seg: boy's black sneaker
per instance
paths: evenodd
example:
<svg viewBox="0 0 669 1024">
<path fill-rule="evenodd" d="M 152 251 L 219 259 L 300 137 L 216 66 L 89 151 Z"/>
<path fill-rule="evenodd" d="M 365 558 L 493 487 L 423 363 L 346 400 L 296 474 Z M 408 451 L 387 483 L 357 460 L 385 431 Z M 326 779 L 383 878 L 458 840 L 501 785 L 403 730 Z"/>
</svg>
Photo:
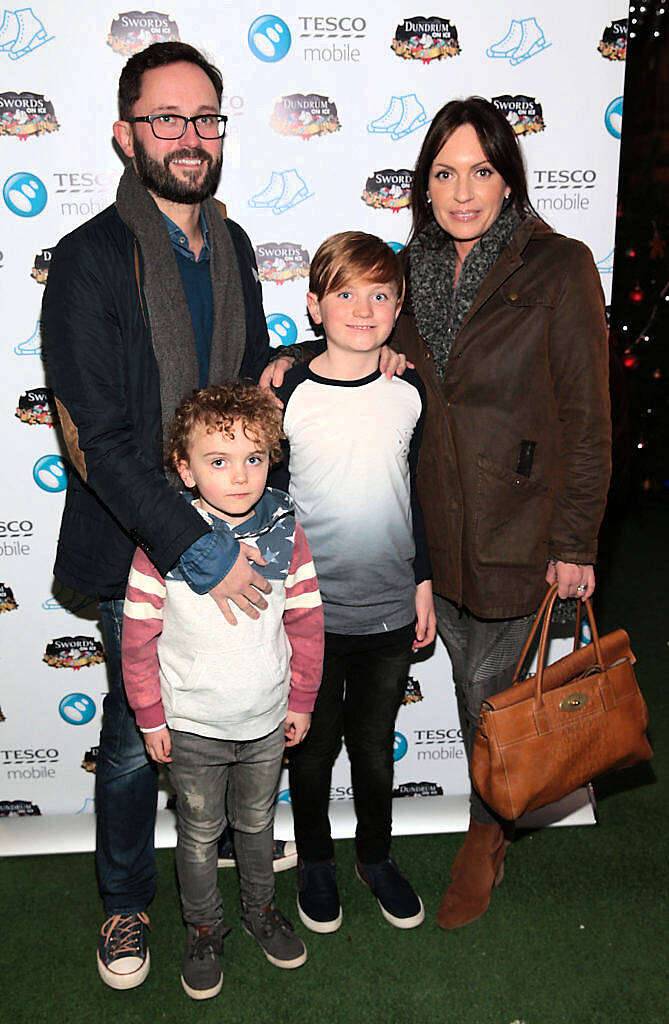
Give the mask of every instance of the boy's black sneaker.
<svg viewBox="0 0 669 1024">
<path fill-rule="evenodd" d="M 220 992 L 222 985 L 222 974 L 221 961 L 223 940 L 231 928 L 223 926 L 223 921 L 216 924 L 196 926 L 187 923 L 187 940 L 182 966 L 181 983 L 188 996 L 195 1000 L 202 1000 L 214 997 Z"/>
<path fill-rule="evenodd" d="M 273 843 L 273 869 L 275 873 L 284 871 L 295 867 L 297 863 L 297 857 L 296 844 L 292 841 L 279 840 L 275 839 Z M 218 842 L 218 848 L 217 867 L 222 868 L 236 867 L 236 861 L 232 831 L 229 827 L 226 827 Z"/>
<path fill-rule="evenodd" d="M 319 933 L 328 933 L 336 931 L 341 925 L 343 917 L 336 880 L 335 865 L 333 860 L 309 862 L 298 858 L 298 890 L 297 903 L 299 916 L 303 924 L 312 931 Z"/>
<path fill-rule="evenodd" d="M 97 956 L 98 971 L 103 981 L 109 986 L 118 990 L 125 990 L 139 986 L 148 975 L 150 966 L 150 956 L 146 941 L 145 929 L 150 927 L 148 917 L 144 912 L 139 913 L 110 915 L 103 924 L 98 945 Z"/>
<path fill-rule="evenodd" d="M 259 910 L 249 910 L 244 904 L 242 908 L 242 919 L 244 930 L 258 942 L 269 962 L 278 967 L 288 969 L 297 968 L 306 962 L 307 952 L 303 942 L 295 933 L 291 922 L 275 907 L 273 902 Z"/>
<path fill-rule="evenodd" d="M 403 929 L 415 928 L 422 923 L 425 915 L 422 902 L 408 881 L 400 872 L 391 855 L 385 861 L 374 864 L 363 864 L 356 858 L 356 874 L 370 889 L 376 898 L 384 918 L 396 927 Z"/>
</svg>

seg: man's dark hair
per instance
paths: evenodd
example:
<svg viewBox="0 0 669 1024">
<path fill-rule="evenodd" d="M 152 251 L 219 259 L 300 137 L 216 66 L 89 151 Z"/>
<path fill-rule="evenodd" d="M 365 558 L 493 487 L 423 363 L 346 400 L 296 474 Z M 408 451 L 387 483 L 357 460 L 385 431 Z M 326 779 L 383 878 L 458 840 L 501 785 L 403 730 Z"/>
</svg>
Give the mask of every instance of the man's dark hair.
<svg viewBox="0 0 669 1024">
<path fill-rule="evenodd" d="M 152 44 L 129 59 L 121 72 L 119 81 L 118 98 L 119 116 L 121 120 L 128 120 L 132 115 L 134 105 L 140 97 L 142 77 L 145 71 L 179 62 L 191 63 L 201 68 L 210 80 L 215 90 L 220 107 L 223 88 L 223 83 L 221 74 L 217 67 L 208 61 L 201 52 L 191 45 L 177 41 L 170 41 Z"/>
</svg>

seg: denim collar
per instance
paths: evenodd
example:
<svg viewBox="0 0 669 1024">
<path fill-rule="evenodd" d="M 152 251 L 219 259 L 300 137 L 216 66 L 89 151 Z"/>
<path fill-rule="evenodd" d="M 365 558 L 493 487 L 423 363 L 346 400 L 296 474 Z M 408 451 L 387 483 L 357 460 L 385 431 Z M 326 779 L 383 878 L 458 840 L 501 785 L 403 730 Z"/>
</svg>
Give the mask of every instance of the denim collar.
<svg viewBox="0 0 669 1024">
<path fill-rule="evenodd" d="M 167 227 L 172 245 L 181 255 L 195 262 L 209 261 L 211 252 L 208 240 L 208 229 L 204 215 L 201 209 L 199 221 L 203 237 L 203 246 L 197 261 L 194 254 L 190 248 L 188 238 L 179 226 L 164 213 L 161 212 Z"/>
</svg>

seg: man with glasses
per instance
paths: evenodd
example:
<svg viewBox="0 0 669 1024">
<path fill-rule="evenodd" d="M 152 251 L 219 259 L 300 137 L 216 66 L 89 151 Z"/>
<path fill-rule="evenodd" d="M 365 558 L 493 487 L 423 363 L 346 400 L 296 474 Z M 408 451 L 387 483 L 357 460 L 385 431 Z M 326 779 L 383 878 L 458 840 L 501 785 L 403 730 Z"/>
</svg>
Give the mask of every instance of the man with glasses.
<svg viewBox="0 0 669 1024">
<path fill-rule="evenodd" d="M 119 119 L 114 126 L 114 138 L 129 162 L 120 182 L 115 203 L 64 238 L 54 251 L 43 305 L 42 333 L 49 374 L 74 472 L 70 473 L 54 571 L 59 580 L 77 591 L 98 596 L 106 644 L 109 678 L 97 764 L 96 789 L 97 831 L 96 866 L 106 914 L 98 946 L 98 970 L 104 982 L 117 990 L 139 986 L 149 971 L 146 909 L 154 895 L 156 883 L 153 837 L 158 776 L 126 703 L 121 672 L 121 624 L 126 580 L 136 545 L 144 550 L 163 576 L 176 566 L 196 594 L 210 594 L 228 621 L 235 622 L 229 600 L 251 618 L 258 618 L 271 586 L 248 562 L 265 563 L 257 551 L 212 528 L 166 479 L 161 459 L 166 426 L 181 398 L 193 389 L 239 376 L 257 380 L 269 361 L 269 345 L 254 254 L 248 237 L 212 197 L 219 181 L 226 118 L 220 114 L 221 73 L 190 45 L 172 42 L 154 44 L 128 60 L 119 81 Z"/>
</svg>

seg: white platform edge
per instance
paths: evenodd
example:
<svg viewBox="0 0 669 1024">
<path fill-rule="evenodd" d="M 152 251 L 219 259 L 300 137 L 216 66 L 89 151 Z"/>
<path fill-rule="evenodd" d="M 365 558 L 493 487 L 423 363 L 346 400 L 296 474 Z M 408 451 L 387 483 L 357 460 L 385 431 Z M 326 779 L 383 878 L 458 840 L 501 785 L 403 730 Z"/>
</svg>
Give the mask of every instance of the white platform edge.
<svg viewBox="0 0 669 1024">
<path fill-rule="evenodd" d="M 92 852 L 95 846 L 95 815 L 91 813 L 68 815 L 48 815 L 36 817 L 8 817 L 0 820 L 0 856 L 16 856 Z M 468 796 L 462 794 L 452 796 L 395 798 L 393 802 L 393 834 L 400 835 L 466 832 L 469 816 Z M 580 789 L 556 803 L 527 815 L 518 821 L 517 827 L 530 829 L 568 825 L 591 825 L 597 823 L 594 796 L 589 787 Z M 330 815 L 333 839 L 352 838 L 355 828 L 353 802 L 349 800 L 330 803 Z M 156 819 L 155 841 L 157 848 L 170 848 L 176 845 L 175 814 L 170 810 L 159 810 Z M 276 808 L 275 837 L 288 840 L 293 838 L 292 812 L 289 803 L 279 803 Z"/>
</svg>

